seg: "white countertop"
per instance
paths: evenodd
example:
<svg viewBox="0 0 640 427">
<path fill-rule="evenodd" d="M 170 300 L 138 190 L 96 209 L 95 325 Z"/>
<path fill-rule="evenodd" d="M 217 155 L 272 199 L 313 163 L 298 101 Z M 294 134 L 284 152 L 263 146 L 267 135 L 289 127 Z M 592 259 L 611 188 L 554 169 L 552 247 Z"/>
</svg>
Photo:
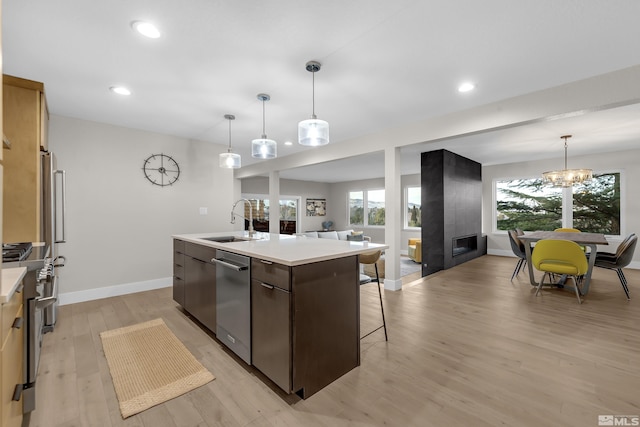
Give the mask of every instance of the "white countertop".
<svg viewBox="0 0 640 427">
<path fill-rule="evenodd" d="M 4 268 L 1 270 L 0 287 L 0 304 L 7 303 L 11 299 L 15 292 L 19 284 L 25 275 L 27 270 L 27 267 L 18 267 L 14 268 Z"/>
<path fill-rule="evenodd" d="M 294 266 L 355 255 L 368 252 L 387 249 L 387 245 L 367 242 L 347 241 L 299 236 L 264 233 L 258 233 L 250 240 L 236 242 L 222 243 L 204 240 L 203 237 L 233 236 L 248 239 L 248 232 L 233 232 L 203 233 L 192 234 L 173 235 L 174 238 L 239 254 L 271 261 L 290 266 Z"/>
</svg>

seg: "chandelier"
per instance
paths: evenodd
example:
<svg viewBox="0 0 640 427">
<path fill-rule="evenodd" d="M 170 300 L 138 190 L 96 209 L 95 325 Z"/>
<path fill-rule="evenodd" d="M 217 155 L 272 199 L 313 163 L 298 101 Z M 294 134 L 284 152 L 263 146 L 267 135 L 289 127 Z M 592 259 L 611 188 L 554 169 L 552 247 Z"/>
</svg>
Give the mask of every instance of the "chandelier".
<svg viewBox="0 0 640 427">
<path fill-rule="evenodd" d="M 572 135 L 565 135 L 560 137 L 564 140 L 564 169 L 560 170 L 544 172 L 542 175 L 544 181 L 551 184 L 556 187 L 572 187 L 572 185 L 588 181 L 592 178 L 592 169 L 567 169 L 567 139 L 572 137 Z"/>
</svg>

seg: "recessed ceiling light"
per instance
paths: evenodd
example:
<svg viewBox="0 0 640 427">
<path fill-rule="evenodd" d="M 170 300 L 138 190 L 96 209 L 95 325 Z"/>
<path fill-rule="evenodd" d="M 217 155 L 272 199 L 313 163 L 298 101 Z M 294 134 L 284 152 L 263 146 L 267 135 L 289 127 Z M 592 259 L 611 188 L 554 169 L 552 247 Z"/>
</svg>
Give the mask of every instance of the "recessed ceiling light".
<svg viewBox="0 0 640 427">
<path fill-rule="evenodd" d="M 134 30 L 143 35 L 150 38 L 159 38 L 161 34 L 157 27 L 152 24 L 148 22 L 140 21 L 133 21 L 131 25 Z"/>
<path fill-rule="evenodd" d="M 131 91 L 127 88 L 122 86 L 113 86 L 109 89 L 113 92 L 120 95 L 127 96 L 131 95 Z"/>
<path fill-rule="evenodd" d="M 466 83 L 462 83 L 458 88 L 458 91 L 463 93 L 471 91 L 475 89 L 475 84 L 474 84 L 470 82 L 464 82 Z"/>
<path fill-rule="evenodd" d="M 285 141 L 284 144 L 286 146 L 290 146 L 294 144 L 290 141 Z"/>
</svg>

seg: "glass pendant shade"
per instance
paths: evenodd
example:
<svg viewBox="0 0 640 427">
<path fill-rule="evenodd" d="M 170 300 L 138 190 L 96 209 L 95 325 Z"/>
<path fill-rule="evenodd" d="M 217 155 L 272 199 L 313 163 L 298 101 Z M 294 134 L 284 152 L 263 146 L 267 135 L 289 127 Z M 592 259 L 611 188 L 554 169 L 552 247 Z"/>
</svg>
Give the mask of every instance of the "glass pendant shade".
<svg viewBox="0 0 640 427">
<path fill-rule="evenodd" d="M 241 156 L 232 152 L 231 143 L 231 121 L 236 119 L 234 115 L 227 114 L 223 117 L 229 121 L 229 144 L 227 152 L 219 154 L 219 167 L 223 168 L 236 169 L 241 167 Z"/>
<path fill-rule="evenodd" d="M 241 156 L 238 154 L 230 152 L 226 152 L 228 153 L 223 153 L 219 154 L 219 167 L 224 168 L 236 169 L 241 167 Z"/>
<path fill-rule="evenodd" d="M 563 188 L 571 187 L 575 184 L 583 183 L 592 179 L 592 169 L 567 169 L 567 139 L 573 135 L 566 135 L 561 137 L 564 141 L 564 148 L 565 152 L 564 157 L 564 162 L 565 168 L 561 170 L 543 172 L 542 176 L 544 181 L 556 187 L 565 187 Z"/>
<path fill-rule="evenodd" d="M 328 144 L 330 142 L 329 137 L 329 125 L 326 121 L 314 118 L 311 118 L 300 122 L 298 126 L 298 137 L 299 144 L 306 146 L 320 146 Z"/>
<path fill-rule="evenodd" d="M 252 157 L 256 158 L 265 159 L 271 159 L 277 157 L 277 145 L 276 141 L 272 140 L 266 138 L 266 135 L 262 135 L 262 138 L 252 140 Z"/>
<path fill-rule="evenodd" d="M 329 125 L 326 121 L 318 119 L 315 114 L 315 72 L 319 71 L 321 67 L 321 64 L 315 61 L 309 61 L 306 65 L 306 70 L 312 73 L 312 115 L 311 119 L 300 121 L 298 127 L 298 141 L 300 145 L 307 146 L 320 146 L 329 144 Z"/>
<path fill-rule="evenodd" d="M 265 102 L 270 100 L 270 96 L 267 94 L 261 94 L 256 95 L 258 100 L 262 101 L 263 111 L 263 132 L 261 138 L 252 140 L 252 157 L 262 159 L 272 159 L 277 157 L 277 145 L 276 141 L 267 138 L 265 131 Z"/>
</svg>

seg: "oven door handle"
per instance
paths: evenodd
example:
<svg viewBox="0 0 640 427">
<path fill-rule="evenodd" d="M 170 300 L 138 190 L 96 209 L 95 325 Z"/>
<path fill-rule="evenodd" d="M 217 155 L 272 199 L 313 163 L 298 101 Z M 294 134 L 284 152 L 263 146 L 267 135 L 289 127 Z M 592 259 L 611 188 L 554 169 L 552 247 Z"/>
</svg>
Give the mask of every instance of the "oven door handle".
<svg viewBox="0 0 640 427">
<path fill-rule="evenodd" d="M 53 304 L 57 301 L 57 297 L 53 296 L 49 296 L 51 297 L 41 298 L 36 298 L 35 301 L 35 308 L 40 310 L 41 309 L 45 308 Z"/>
<path fill-rule="evenodd" d="M 55 257 L 53 261 L 53 267 L 56 268 L 60 267 L 64 267 L 66 262 L 66 257 L 61 255 L 56 257 Z"/>
</svg>

